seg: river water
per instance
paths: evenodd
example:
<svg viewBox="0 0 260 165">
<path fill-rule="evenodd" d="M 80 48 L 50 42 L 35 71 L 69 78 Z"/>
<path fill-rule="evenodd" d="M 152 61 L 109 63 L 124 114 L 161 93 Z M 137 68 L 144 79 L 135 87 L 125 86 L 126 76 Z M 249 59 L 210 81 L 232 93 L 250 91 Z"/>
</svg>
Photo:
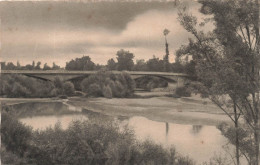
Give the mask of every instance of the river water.
<svg viewBox="0 0 260 165">
<path fill-rule="evenodd" d="M 137 139 L 142 140 L 149 139 L 166 147 L 175 146 L 177 152 L 184 156 L 188 156 L 197 162 L 198 164 L 208 160 L 215 155 L 219 155 L 220 153 L 225 154 L 225 152 L 222 146 L 227 143 L 227 139 L 221 135 L 221 133 L 215 126 L 199 125 L 187 125 L 171 123 L 168 123 L 150 120 L 144 117 L 136 116 L 132 117 L 118 116 L 110 116 L 113 120 L 117 120 L 122 126 L 126 125 L 134 130 Z M 34 129 L 44 129 L 48 127 L 53 127 L 59 121 L 63 129 L 66 129 L 71 121 L 76 120 L 84 120 L 98 116 L 102 120 L 102 114 L 96 113 L 86 110 L 81 110 L 81 108 L 77 108 L 61 102 L 33 102 L 31 103 L 26 103 L 14 105 L 13 104 L 12 109 L 17 112 L 20 121 L 25 124 L 30 126 Z"/>
</svg>

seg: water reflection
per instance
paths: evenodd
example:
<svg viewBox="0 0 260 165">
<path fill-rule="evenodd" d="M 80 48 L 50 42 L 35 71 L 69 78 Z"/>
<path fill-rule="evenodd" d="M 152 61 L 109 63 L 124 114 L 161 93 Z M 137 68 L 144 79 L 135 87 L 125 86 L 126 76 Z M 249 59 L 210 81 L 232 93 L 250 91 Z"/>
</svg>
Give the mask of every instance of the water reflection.
<svg viewBox="0 0 260 165">
<path fill-rule="evenodd" d="M 218 129 L 214 126 L 190 125 L 186 125 L 153 121 L 143 117 L 137 117 L 139 116 L 131 117 L 117 116 L 117 117 L 105 115 L 100 113 L 89 111 L 83 108 L 82 112 L 74 111 L 70 111 L 68 106 L 57 103 L 58 105 L 52 103 L 47 104 L 33 103 L 30 109 L 30 104 L 25 104 L 13 107 L 15 111 L 20 111 L 25 113 L 20 113 L 20 121 L 26 124 L 31 126 L 35 129 L 45 129 L 46 127 L 53 126 L 58 122 L 62 123 L 61 124 L 62 128 L 66 129 L 71 121 L 76 120 L 96 120 L 100 121 L 111 120 L 115 120 L 122 126 L 126 125 L 133 129 L 134 133 L 135 131 L 136 138 L 142 141 L 148 139 L 150 139 L 166 147 L 175 146 L 177 151 L 181 154 L 190 156 L 193 159 L 197 161 L 197 163 L 201 163 L 204 161 L 208 161 L 210 157 L 214 156 L 215 153 L 224 152 L 221 146 L 228 141 L 223 137 Z M 44 109 L 48 112 L 53 112 L 54 115 L 44 115 Z M 32 116 L 27 116 L 31 112 Z"/>
<path fill-rule="evenodd" d="M 202 126 L 203 125 L 192 125 L 192 128 L 191 133 L 195 134 L 193 135 L 199 134 L 200 130 L 201 132 Z"/>
<path fill-rule="evenodd" d="M 62 129 L 67 129 L 69 125 L 72 121 L 80 120 L 84 120 L 88 119 L 87 116 L 84 116 L 80 114 L 64 114 L 66 115 L 56 116 L 36 116 L 32 117 L 20 118 L 20 121 L 25 124 L 30 126 L 35 130 L 37 129 L 42 130 L 46 129 L 48 127 L 54 127 L 56 123 L 60 123 Z"/>
<path fill-rule="evenodd" d="M 166 123 L 166 136 L 168 136 L 169 129 L 169 125 L 167 121 Z"/>
<path fill-rule="evenodd" d="M 166 123 L 166 133 L 165 130 L 165 123 L 153 121 L 142 117 L 134 117 L 129 120 L 129 124 L 134 130 L 138 139 L 143 140 L 148 138 L 157 142 L 161 144 L 166 147 L 170 147 L 170 146 L 174 145 L 179 153 L 188 155 L 199 163 L 206 161 L 216 153 L 223 152 L 222 145 L 228 141 L 221 135 L 220 131 L 213 126 L 203 126 L 199 127 L 195 127 L 198 132 L 195 134 L 191 131 L 194 127 L 191 125 L 185 125 L 169 123 Z"/>
</svg>

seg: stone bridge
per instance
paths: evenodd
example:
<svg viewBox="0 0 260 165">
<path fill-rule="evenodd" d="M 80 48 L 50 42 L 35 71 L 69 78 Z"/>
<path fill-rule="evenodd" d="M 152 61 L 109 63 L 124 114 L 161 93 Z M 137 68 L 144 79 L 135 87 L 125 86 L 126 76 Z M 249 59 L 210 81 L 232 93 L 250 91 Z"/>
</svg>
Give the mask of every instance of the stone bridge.
<svg viewBox="0 0 260 165">
<path fill-rule="evenodd" d="M 53 81 L 57 76 L 62 78 L 63 81 L 68 81 L 87 77 L 90 75 L 96 74 L 99 71 L 78 71 L 58 70 L 44 70 L 46 71 L 40 70 L 1 70 L 1 74 L 20 74 L 25 75 L 29 77 L 33 77 L 39 79 L 47 81 Z M 188 78 L 188 75 L 180 73 L 160 72 L 153 72 L 133 71 L 124 71 L 127 73 L 134 79 L 137 79 L 146 76 L 158 77 L 165 80 L 170 83 L 177 83 L 178 86 L 182 86 Z M 120 74 L 123 72 L 119 71 L 110 71 L 111 73 L 116 74 Z"/>
</svg>

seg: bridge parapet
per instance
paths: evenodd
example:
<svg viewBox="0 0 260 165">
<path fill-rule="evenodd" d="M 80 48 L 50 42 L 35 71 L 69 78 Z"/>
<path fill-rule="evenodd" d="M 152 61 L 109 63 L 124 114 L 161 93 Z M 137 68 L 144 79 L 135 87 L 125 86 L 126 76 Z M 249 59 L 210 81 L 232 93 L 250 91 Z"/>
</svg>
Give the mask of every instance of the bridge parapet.
<svg viewBox="0 0 260 165">
<path fill-rule="evenodd" d="M 53 81 L 56 76 L 62 77 L 63 81 L 66 81 L 82 77 L 84 78 L 85 77 L 98 73 L 98 71 L 77 71 L 59 70 L 1 70 L 1 74 L 20 74 L 44 80 Z M 161 72 L 152 72 L 134 71 L 124 71 L 129 74 L 130 74 L 133 79 L 135 79 L 146 76 L 151 76 L 158 77 L 164 79 L 169 82 L 176 82 L 181 85 L 182 84 L 184 84 L 184 80 L 189 77 L 188 75 L 181 73 Z M 108 71 L 114 74 L 120 74 L 123 72 L 121 71 Z"/>
<path fill-rule="evenodd" d="M 1 74 L 58 74 L 56 75 L 63 74 L 88 74 L 86 75 L 98 73 L 98 71 L 77 71 L 59 70 L 1 70 Z M 186 74 L 181 73 L 163 72 L 159 72 L 135 71 L 107 71 L 115 74 L 120 74 L 123 72 L 129 73 L 131 75 L 139 75 L 156 76 L 173 76 L 184 77 L 188 77 L 188 75 Z"/>
</svg>

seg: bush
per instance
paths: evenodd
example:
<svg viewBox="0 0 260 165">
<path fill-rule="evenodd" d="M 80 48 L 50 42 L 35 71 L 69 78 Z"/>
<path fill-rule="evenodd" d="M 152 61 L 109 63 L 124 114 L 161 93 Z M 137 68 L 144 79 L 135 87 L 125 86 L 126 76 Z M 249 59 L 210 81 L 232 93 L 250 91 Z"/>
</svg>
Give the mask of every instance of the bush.
<svg viewBox="0 0 260 165">
<path fill-rule="evenodd" d="M 182 87 L 177 87 L 175 91 L 175 94 L 179 97 L 190 97 L 191 95 L 191 91 L 188 87 L 184 86 Z"/>
<path fill-rule="evenodd" d="M 105 86 L 103 89 L 103 96 L 107 98 L 112 98 L 113 97 L 111 88 L 109 86 Z"/>
<path fill-rule="evenodd" d="M 74 94 L 75 93 L 74 84 L 70 82 L 65 82 L 63 85 L 63 90 L 65 94 L 69 96 Z"/>
<path fill-rule="evenodd" d="M 88 95 L 94 96 L 98 97 L 103 96 L 102 89 L 100 86 L 101 85 L 95 84 L 91 84 L 88 89 L 87 92 Z"/>
<path fill-rule="evenodd" d="M 10 76 L 6 75 L 2 75 L 0 80 L 1 88 L 1 95 L 5 95 L 8 97 L 49 97 L 51 96 L 51 92 L 54 88 L 54 85 L 50 82 L 45 81 L 36 79 L 21 75 L 12 75 Z"/>
<path fill-rule="evenodd" d="M 168 82 L 165 80 L 157 77 L 147 76 L 143 76 L 145 77 L 138 78 L 136 81 L 136 85 L 139 89 L 140 88 L 150 91 L 151 89 L 158 88 L 166 87 L 168 86 Z"/>
<path fill-rule="evenodd" d="M 2 153 L 1 159 L 3 164 L 15 164 L 11 157 L 17 161 L 16 164 L 37 164 L 41 165 L 50 164 L 73 164 L 77 165 L 86 164 L 148 164 L 162 164 L 191 165 L 194 163 L 189 159 L 178 156 L 174 148 L 166 149 L 159 145 L 155 144 L 151 141 L 139 142 L 135 139 L 133 132 L 126 127 L 122 128 L 117 124 L 111 121 L 106 120 L 102 122 L 93 120 L 77 121 L 73 121 L 70 125 L 68 129 L 64 130 L 59 123 L 53 128 L 48 128 L 42 131 L 33 131 L 19 122 L 17 119 L 13 118 L 10 114 L 3 112 L 2 125 L 1 131 L 2 145 L 1 149 Z"/>
<path fill-rule="evenodd" d="M 63 83 L 62 78 L 58 77 L 55 77 L 53 82 L 55 87 L 55 88 L 60 89 L 64 88 L 63 87 Z"/>
<path fill-rule="evenodd" d="M 23 156 L 28 148 L 32 135 L 31 128 L 25 126 L 21 123 L 15 118 L 10 114 L 4 111 L 3 111 L 1 115 L 2 115 L 1 118 L 1 141 L 5 146 L 6 150 L 11 152 L 20 156 Z"/>
<path fill-rule="evenodd" d="M 126 97 L 131 96 L 134 92 L 135 84 L 134 80 L 130 77 L 130 75 L 126 73 L 122 73 L 118 75 L 113 74 L 109 72 L 98 72 L 97 74 L 93 75 L 90 76 L 82 81 L 81 85 L 83 92 L 85 92 L 92 96 L 103 96 L 108 98 L 115 97 Z"/>
<path fill-rule="evenodd" d="M 28 89 L 24 87 L 20 84 L 16 82 L 14 84 L 11 92 L 14 97 L 25 97 L 29 95 L 30 93 Z"/>
</svg>

